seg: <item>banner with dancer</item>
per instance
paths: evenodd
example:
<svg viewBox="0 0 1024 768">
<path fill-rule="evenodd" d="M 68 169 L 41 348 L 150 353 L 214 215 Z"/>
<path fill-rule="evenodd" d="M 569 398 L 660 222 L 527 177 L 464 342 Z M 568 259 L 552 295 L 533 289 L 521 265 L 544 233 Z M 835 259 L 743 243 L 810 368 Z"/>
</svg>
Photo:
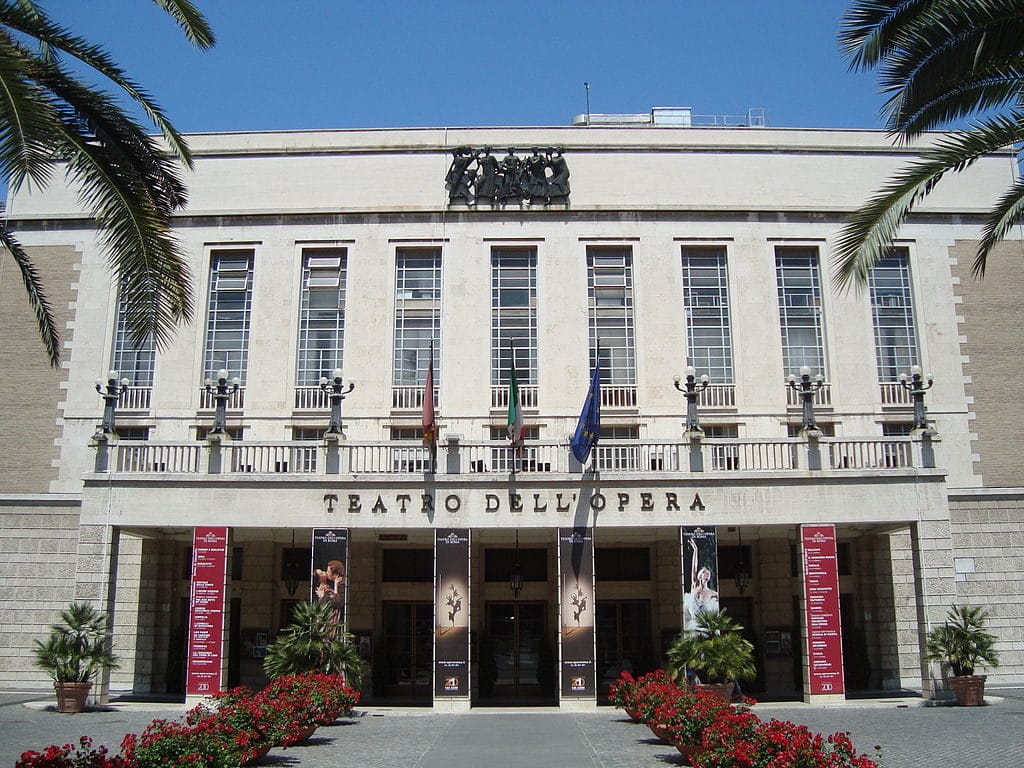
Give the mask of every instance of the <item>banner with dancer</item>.
<svg viewBox="0 0 1024 768">
<path fill-rule="evenodd" d="M 451 529 L 437 529 L 435 535 L 435 668 L 434 697 L 469 697 L 469 596 L 470 530 L 463 528 Z"/>
<path fill-rule="evenodd" d="M 588 527 L 558 528 L 559 550 L 560 598 L 561 698 L 596 698 L 594 615 L 595 611 L 593 529 Z"/>
<path fill-rule="evenodd" d="M 697 629 L 697 614 L 702 610 L 719 610 L 717 539 L 715 526 L 703 527 L 682 527 L 681 532 L 681 551 L 683 589 L 682 624 L 684 631 L 691 631 Z"/>
<path fill-rule="evenodd" d="M 347 568 L 349 533 L 346 528 L 334 528 L 328 529 L 314 528 L 312 538 L 312 560 L 311 599 L 332 603 L 336 618 L 343 626 L 347 626 Z"/>
</svg>

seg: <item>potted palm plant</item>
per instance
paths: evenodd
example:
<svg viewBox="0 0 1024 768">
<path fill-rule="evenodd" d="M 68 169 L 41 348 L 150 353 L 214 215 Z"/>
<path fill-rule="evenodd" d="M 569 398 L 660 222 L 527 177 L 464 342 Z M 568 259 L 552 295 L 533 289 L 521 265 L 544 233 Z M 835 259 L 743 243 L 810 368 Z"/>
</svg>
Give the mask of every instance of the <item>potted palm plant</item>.
<svg viewBox="0 0 1024 768">
<path fill-rule="evenodd" d="M 948 668 L 951 673 L 949 683 L 959 703 L 964 706 L 977 706 L 984 703 L 984 687 L 986 675 L 974 675 L 976 666 L 985 666 L 994 668 L 998 666 L 998 655 L 995 649 L 996 636 L 984 629 L 989 613 L 979 607 L 953 605 L 948 613 L 944 624 L 934 628 L 927 635 L 925 649 L 925 660 L 939 662 Z"/>
<path fill-rule="evenodd" d="M 358 690 L 361 686 L 366 666 L 349 634 L 345 633 L 332 604 L 324 600 L 298 604 L 292 613 L 292 623 L 282 631 L 276 640 L 267 647 L 264 668 L 269 677 L 273 678 L 310 672 L 344 675 L 348 685 Z"/>
<path fill-rule="evenodd" d="M 107 630 L 107 616 L 86 603 L 74 603 L 60 613 L 62 623 L 52 625 L 50 634 L 46 641 L 35 640 L 34 665 L 48 674 L 54 682 L 58 704 L 58 711 L 64 713 L 75 713 L 83 711 L 94 678 L 105 670 L 117 669 L 118 661 L 113 652 L 112 640 Z"/>
<path fill-rule="evenodd" d="M 688 670 L 699 676 L 700 685 L 710 689 L 727 700 L 731 698 L 736 681 L 753 679 L 756 675 L 753 645 L 741 635 L 742 627 L 730 618 L 725 610 L 700 610 L 696 615 L 696 629 L 682 632 L 666 653 L 668 672 L 676 681 L 685 676 Z"/>
</svg>

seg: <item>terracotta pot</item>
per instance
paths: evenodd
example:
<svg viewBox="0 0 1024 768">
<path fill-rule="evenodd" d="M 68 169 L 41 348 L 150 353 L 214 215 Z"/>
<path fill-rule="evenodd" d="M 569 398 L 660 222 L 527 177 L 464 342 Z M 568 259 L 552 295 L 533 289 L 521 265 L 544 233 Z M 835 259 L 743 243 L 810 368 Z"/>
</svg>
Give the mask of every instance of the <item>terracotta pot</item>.
<svg viewBox="0 0 1024 768">
<path fill-rule="evenodd" d="M 624 710 L 628 716 L 632 719 L 634 723 L 641 723 L 641 718 L 639 710 L 629 707 L 625 707 Z"/>
<path fill-rule="evenodd" d="M 648 726 L 654 735 L 658 738 L 667 743 L 673 743 L 669 730 L 667 729 L 665 725 L 651 722 Z"/>
<path fill-rule="evenodd" d="M 958 702 L 962 706 L 980 706 L 984 704 L 984 689 L 987 676 L 983 675 L 972 675 L 968 676 L 949 677 L 949 683 L 955 694 Z"/>
<path fill-rule="evenodd" d="M 731 682 L 727 683 L 717 683 L 701 684 L 696 686 L 714 694 L 720 698 L 728 702 L 732 700 L 732 693 L 734 689 L 734 683 Z"/>
<path fill-rule="evenodd" d="M 700 745 L 692 744 L 682 744 L 676 743 L 675 745 L 677 749 L 687 760 L 688 765 L 690 761 L 689 758 L 700 750 Z"/>
<path fill-rule="evenodd" d="M 296 743 L 304 741 L 311 737 L 316 731 L 318 726 L 314 723 L 299 730 L 296 740 Z"/>
<path fill-rule="evenodd" d="M 86 701 L 92 686 L 92 682 L 55 682 L 54 686 L 57 697 L 57 711 L 63 713 L 79 713 L 84 711 Z"/>
<path fill-rule="evenodd" d="M 259 748 L 254 755 L 243 762 L 242 765 L 250 765 L 260 760 L 270 752 L 272 745 L 266 744 Z"/>
</svg>

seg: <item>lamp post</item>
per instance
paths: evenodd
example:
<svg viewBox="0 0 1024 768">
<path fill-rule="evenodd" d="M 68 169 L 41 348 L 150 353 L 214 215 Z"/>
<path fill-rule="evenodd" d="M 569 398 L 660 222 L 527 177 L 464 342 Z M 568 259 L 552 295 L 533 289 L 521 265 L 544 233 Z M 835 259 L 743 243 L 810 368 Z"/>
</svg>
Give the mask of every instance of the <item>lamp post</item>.
<svg viewBox="0 0 1024 768">
<path fill-rule="evenodd" d="M 286 589 L 290 597 L 294 597 L 298 587 L 299 579 L 299 575 L 303 567 L 303 563 L 296 560 L 295 554 L 295 530 L 292 528 L 292 538 L 291 547 L 288 551 L 288 555 L 283 564 L 283 569 L 285 573 L 285 583 Z"/>
<path fill-rule="evenodd" d="M 684 387 L 680 385 L 681 380 L 679 376 L 674 377 L 674 384 L 676 389 L 684 394 L 687 401 L 687 432 L 702 432 L 699 421 L 697 402 L 699 395 L 709 386 L 709 379 L 706 374 L 702 374 L 698 384 L 694 367 L 690 366 L 686 370 L 686 382 Z"/>
<path fill-rule="evenodd" d="M 510 588 L 513 594 L 513 598 L 516 602 L 523 588 L 523 578 L 521 566 L 519 558 L 519 537 L 517 528 L 515 535 L 515 559 L 509 577 L 509 582 Z"/>
<path fill-rule="evenodd" d="M 240 380 L 237 376 L 228 381 L 229 372 L 225 369 L 221 369 L 216 374 L 217 378 L 216 382 L 208 378 L 204 382 L 206 392 L 214 397 L 216 405 L 215 410 L 214 426 L 209 435 L 224 435 L 226 423 L 226 410 L 228 399 L 240 389 Z"/>
<path fill-rule="evenodd" d="M 331 406 L 330 425 L 326 434 L 331 435 L 342 435 L 341 411 L 342 403 L 346 396 L 354 390 L 355 382 L 350 380 L 347 389 L 343 386 L 342 371 L 339 367 L 332 371 L 332 380 L 325 377 L 320 378 L 320 387 L 330 398 Z"/>
<path fill-rule="evenodd" d="M 912 365 L 910 373 L 910 382 L 906 373 L 900 373 L 899 380 L 901 386 L 909 392 L 913 400 L 914 418 L 913 428 L 928 431 L 929 427 L 924 399 L 925 392 L 933 386 L 933 378 L 930 373 L 925 380 L 922 374 L 920 366 Z"/>
<path fill-rule="evenodd" d="M 115 434 L 116 405 L 122 393 L 128 391 L 130 383 L 128 377 L 118 379 L 118 371 L 110 370 L 105 385 L 102 379 L 97 379 L 95 386 L 96 390 L 104 400 L 104 410 L 100 435 Z"/>
<path fill-rule="evenodd" d="M 740 595 L 743 595 L 750 582 L 751 576 L 750 564 L 748 563 L 743 549 L 741 528 L 738 525 L 737 529 L 739 542 L 738 547 L 738 557 L 736 565 L 734 578 L 736 587 Z"/>
<path fill-rule="evenodd" d="M 799 382 L 792 372 L 788 378 L 788 386 L 800 395 L 802 407 L 802 419 L 801 432 L 808 431 L 818 431 L 814 416 L 814 399 L 824 384 L 824 378 L 819 372 L 812 381 L 810 368 L 806 365 L 801 367 Z"/>
</svg>

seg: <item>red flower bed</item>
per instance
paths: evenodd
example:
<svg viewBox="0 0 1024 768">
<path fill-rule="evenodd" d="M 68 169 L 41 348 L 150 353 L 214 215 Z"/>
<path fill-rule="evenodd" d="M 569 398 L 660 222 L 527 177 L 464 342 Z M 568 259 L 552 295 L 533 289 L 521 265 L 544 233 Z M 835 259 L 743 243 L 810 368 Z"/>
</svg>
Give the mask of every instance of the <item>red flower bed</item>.
<svg viewBox="0 0 1024 768">
<path fill-rule="evenodd" d="M 183 721 L 153 720 L 141 734 L 127 734 L 122 741 L 120 755 L 111 757 L 105 747 L 93 748 L 91 738 L 83 735 L 77 748 L 71 744 L 49 746 L 44 752 L 26 751 L 16 764 L 16 768 L 155 768 L 169 765 L 178 768 L 235 768 L 265 754 L 272 745 L 288 746 L 308 737 L 308 729 L 331 722 L 350 713 L 359 699 L 359 693 L 347 685 L 341 675 L 308 674 L 280 677 L 258 694 L 241 687 L 218 693 L 212 699 L 212 706 L 200 706 L 188 711 Z"/>
</svg>

